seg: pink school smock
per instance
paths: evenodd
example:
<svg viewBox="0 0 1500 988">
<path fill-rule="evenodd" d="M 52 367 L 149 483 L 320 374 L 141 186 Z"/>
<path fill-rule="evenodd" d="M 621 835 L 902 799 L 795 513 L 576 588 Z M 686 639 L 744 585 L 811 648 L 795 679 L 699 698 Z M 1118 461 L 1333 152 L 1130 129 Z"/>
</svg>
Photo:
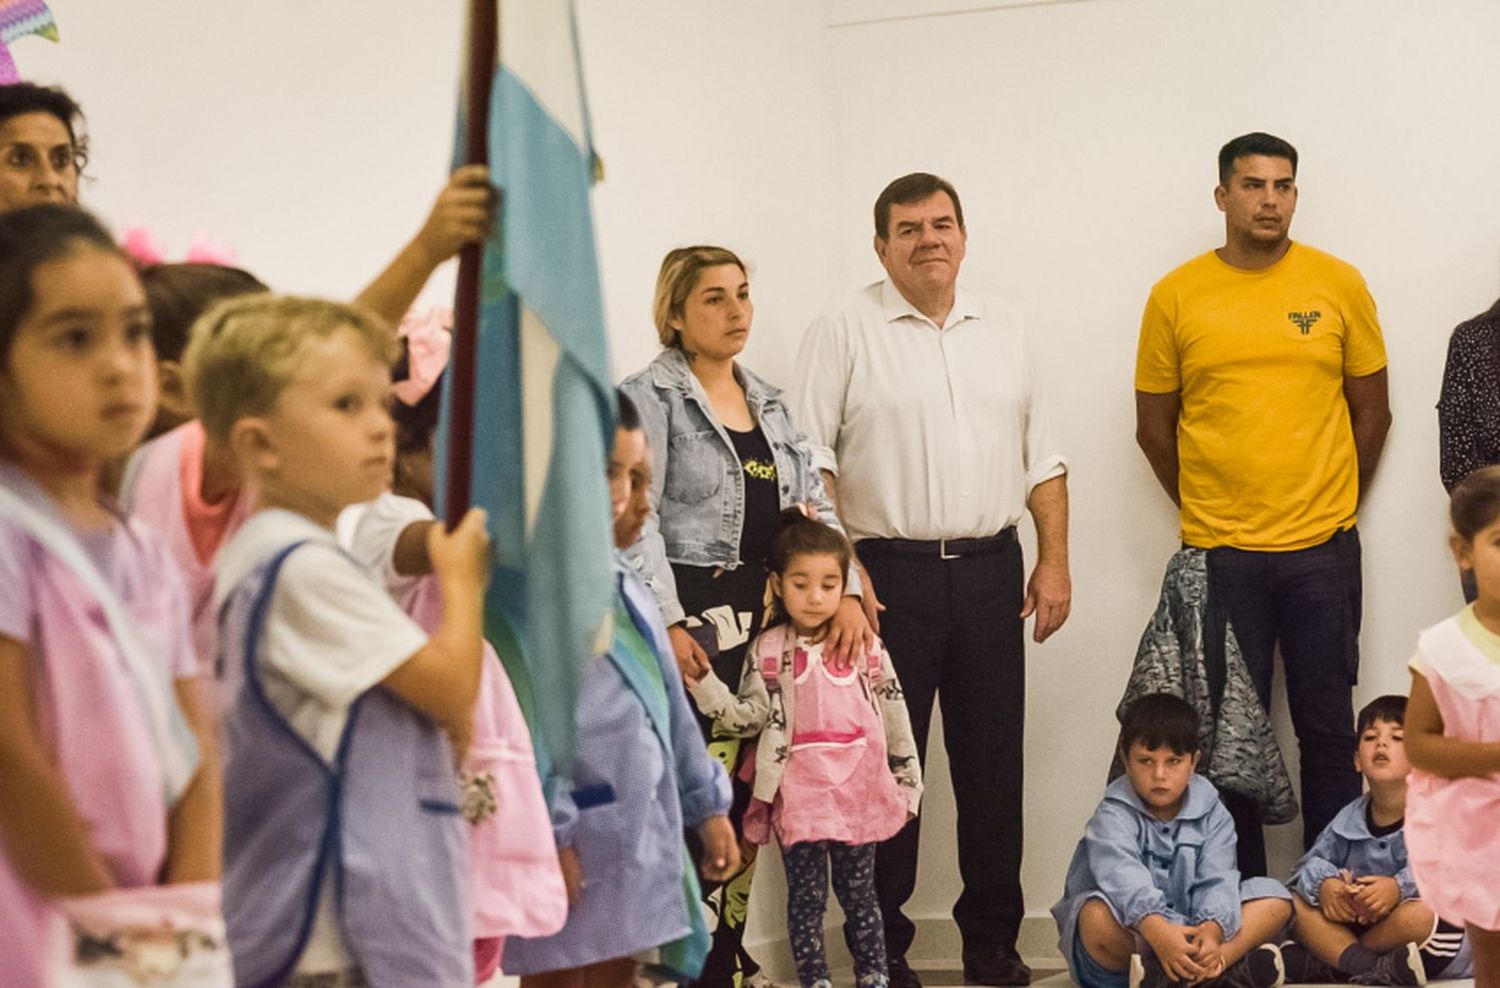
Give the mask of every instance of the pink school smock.
<svg viewBox="0 0 1500 988">
<path fill-rule="evenodd" d="M 1449 922 L 1470 924 L 1486 930 L 1500 930 L 1500 774 L 1481 778 L 1444 779 L 1413 768 L 1409 778 L 1404 829 L 1410 865 L 1423 899 Z M 1500 744 L 1500 667 L 1474 645 L 1455 616 L 1423 632 L 1418 639 L 1419 670 L 1429 685 L 1443 721 L 1445 736 Z"/>
<path fill-rule="evenodd" d="M 212 676 L 217 648 L 217 614 L 213 606 L 217 550 L 237 532 L 252 512 L 253 498 L 245 489 L 218 505 L 204 504 L 201 495 L 206 436 L 200 421 L 192 420 L 150 441 L 132 455 L 121 496 L 131 517 L 143 521 L 159 535 L 184 577 L 190 602 L 194 645 L 203 671 Z"/>
<path fill-rule="evenodd" d="M 890 770 L 884 724 L 873 691 L 869 666 L 857 664 L 840 674 L 823 662 L 823 643 L 811 644 L 799 638 L 792 662 L 792 683 L 778 683 L 779 688 L 796 690 L 790 752 L 771 813 L 772 824 L 783 846 L 801 842 L 829 840 L 851 845 L 881 842 L 895 835 L 907 821 L 908 799 Z"/>
<path fill-rule="evenodd" d="M 466 814 L 476 804 L 490 803 L 489 812 L 470 829 L 470 886 L 474 910 L 474 934 L 477 940 L 512 936 L 541 937 L 557 932 L 566 923 L 568 908 L 549 812 L 537 773 L 534 749 L 516 694 L 494 649 L 486 641 L 480 687 L 473 715 L 471 740 L 462 768 L 470 782 L 465 789 Z M 340 521 L 341 536 L 355 557 L 378 570 L 402 609 L 423 629 L 432 634 L 442 621 L 442 600 L 436 577 L 410 578 L 397 575 L 389 562 L 397 537 L 408 524 L 432 519 L 432 513 L 419 501 L 387 493 L 369 505 L 351 510 Z M 486 948 L 475 956 L 480 974 L 500 961 L 499 948 Z"/>
<path fill-rule="evenodd" d="M 0 514 L 0 634 L 26 645 L 32 704 L 42 744 L 57 765 L 92 844 L 120 888 L 154 885 L 166 856 L 168 812 L 162 770 L 144 709 L 99 605 L 71 570 L 14 522 Z M 74 533 L 123 603 L 145 647 L 178 679 L 194 676 L 197 664 L 189 632 L 186 596 L 171 558 L 142 528 L 122 519 L 107 530 Z M 53 910 L 46 899 L 30 890 L 0 851 L 0 951 L 6 988 L 31 988 L 42 984 L 46 926 Z M 47 496 L 15 468 L 0 464 L 0 482 L 34 507 L 56 514 Z"/>
</svg>

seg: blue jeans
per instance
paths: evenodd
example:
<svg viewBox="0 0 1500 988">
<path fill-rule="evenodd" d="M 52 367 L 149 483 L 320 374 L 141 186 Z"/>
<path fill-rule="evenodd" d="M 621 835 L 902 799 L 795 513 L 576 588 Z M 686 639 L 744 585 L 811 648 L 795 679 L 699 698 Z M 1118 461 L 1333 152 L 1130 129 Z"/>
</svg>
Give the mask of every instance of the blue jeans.
<svg viewBox="0 0 1500 988">
<path fill-rule="evenodd" d="M 830 980 L 823 935 L 823 921 L 826 910 L 830 861 L 834 891 L 845 914 L 844 937 L 854 960 L 856 983 L 863 988 L 877 988 L 888 983 L 883 925 L 874 882 L 875 844 L 849 845 L 831 841 L 794 843 L 782 849 L 788 888 L 788 933 L 801 987 L 810 988 L 817 982 Z"/>
</svg>

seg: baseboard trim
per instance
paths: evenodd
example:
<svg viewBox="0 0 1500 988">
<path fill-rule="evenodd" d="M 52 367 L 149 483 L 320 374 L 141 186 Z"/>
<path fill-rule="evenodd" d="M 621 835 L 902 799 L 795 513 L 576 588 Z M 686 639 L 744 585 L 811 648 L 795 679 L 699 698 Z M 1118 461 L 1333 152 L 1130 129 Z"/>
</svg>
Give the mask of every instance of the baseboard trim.
<svg viewBox="0 0 1500 988">
<path fill-rule="evenodd" d="M 962 942 L 951 916 L 916 917 L 917 935 L 907 958 L 915 967 L 958 966 L 961 962 Z M 1061 958 L 1057 945 L 1057 928 L 1049 912 L 1027 914 L 1023 920 L 1017 944 L 1018 951 L 1026 961 L 1034 966 L 1060 966 Z M 774 979 L 783 984 L 794 984 L 796 979 L 788 938 L 784 930 L 778 936 L 746 943 L 750 951 Z M 839 922 L 834 922 L 825 927 L 825 940 L 830 966 L 848 970 L 852 960 L 843 941 Z"/>
</svg>

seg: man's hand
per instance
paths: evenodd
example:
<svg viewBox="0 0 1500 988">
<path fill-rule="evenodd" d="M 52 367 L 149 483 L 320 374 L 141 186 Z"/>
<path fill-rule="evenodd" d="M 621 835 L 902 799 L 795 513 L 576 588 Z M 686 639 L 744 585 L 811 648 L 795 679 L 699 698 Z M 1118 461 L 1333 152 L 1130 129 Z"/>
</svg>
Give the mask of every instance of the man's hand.
<svg viewBox="0 0 1500 988">
<path fill-rule="evenodd" d="M 699 826 L 699 834 L 703 844 L 703 855 L 700 864 L 700 871 L 704 878 L 713 882 L 725 881 L 737 871 L 740 865 L 740 853 L 733 829 L 726 816 L 715 816 L 707 819 Z"/>
<path fill-rule="evenodd" d="M 1350 887 L 1352 900 L 1360 913 L 1360 922 L 1370 925 L 1381 921 L 1393 911 L 1400 902 L 1400 892 L 1399 885 L 1393 876 L 1365 876 L 1357 879 Z"/>
<path fill-rule="evenodd" d="M 558 860 L 566 891 L 567 900 L 570 906 L 574 905 L 580 900 L 584 886 L 584 877 L 580 861 L 576 852 L 572 847 L 558 848 Z"/>
<path fill-rule="evenodd" d="M 1195 946 L 1192 940 L 1195 928 L 1171 923 L 1159 914 L 1152 914 L 1141 921 L 1137 929 L 1151 946 L 1164 972 L 1170 980 L 1188 982 L 1200 980 L 1204 975 L 1203 966 L 1193 957 Z"/>
<path fill-rule="evenodd" d="M 1041 561 L 1036 565 L 1029 580 L 1025 600 L 1020 615 L 1023 620 L 1035 615 L 1033 634 L 1034 642 L 1041 643 L 1062 626 L 1069 616 L 1071 603 L 1071 582 L 1067 567 Z"/>
<path fill-rule="evenodd" d="M 862 596 L 860 601 L 869 627 L 873 633 L 878 635 L 880 630 L 879 613 L 886 609 L 885 605 L 878 598 L 872 581 L 866 568 L 856 558 L 851 564 L 858 569 L 861 580 Z"/>
<path fill-rule="evenodd" d="M 1324 880 L 1321 884 L 1319 892 L 1321 913 L 1328 921 L 1348 924 L 1355 922 L 1358 918 L 1350 896 L 1350 887 L 1341 877 L 1335 876 Z"/>
<path fill-rule="evenodd" d="M 674 625 L 668 629 L 669 638 L 679 670 L 685 682 L 695 684 L 701 681 L 711 668 L 707 655 L 699 644 L 682 625 Z"/>
<path fill-rule="evenodd" d="M 824 655 L 835 670 L 845 671 L 873 650 L 875 637 L 867 618 L 861 602 L 858 598 L 846 595 L 842 598 L 835 614 L 823 633 L 828 643 Z"/>
</svg>

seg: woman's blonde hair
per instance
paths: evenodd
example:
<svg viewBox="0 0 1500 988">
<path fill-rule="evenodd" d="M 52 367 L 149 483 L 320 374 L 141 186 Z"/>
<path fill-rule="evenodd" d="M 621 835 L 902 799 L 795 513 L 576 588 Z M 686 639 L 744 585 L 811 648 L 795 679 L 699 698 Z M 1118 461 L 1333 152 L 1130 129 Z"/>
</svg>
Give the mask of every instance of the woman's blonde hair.
<svg viewBox="0 0 1500 988">
<path fill-rule="evenodd" d="M 208 311 L 194 323 L 183 359 L 183 370 L 191 399 L 207 433 L 217 441 L 226 441 L 235 422 L 243 418 L 268 414 L 297 372 L 305 345 L 312 341 L 326 339 L 347 328 L 354 331 L 369 354 L 381 362 L 392 364 L 399 351 L 393 329 L 380 317 L 342 303 L 297 297 L 257 294 L 228 299 Z"/>
<path fill-rule="evenodd" d="M 744 263 L 736 254 L 725 248 L 708 244 L 671 249 L 664 257 L 657 281 L 653 307 L 654 320 L 662 347 L 680 346 L 680 332 L 669 325 L 671 320 L 682 316 L 684 303 L 695 286 L 702 271 L 708 268 L 733 264 L 743 273 L 747 273 Z"/>
</svg>

